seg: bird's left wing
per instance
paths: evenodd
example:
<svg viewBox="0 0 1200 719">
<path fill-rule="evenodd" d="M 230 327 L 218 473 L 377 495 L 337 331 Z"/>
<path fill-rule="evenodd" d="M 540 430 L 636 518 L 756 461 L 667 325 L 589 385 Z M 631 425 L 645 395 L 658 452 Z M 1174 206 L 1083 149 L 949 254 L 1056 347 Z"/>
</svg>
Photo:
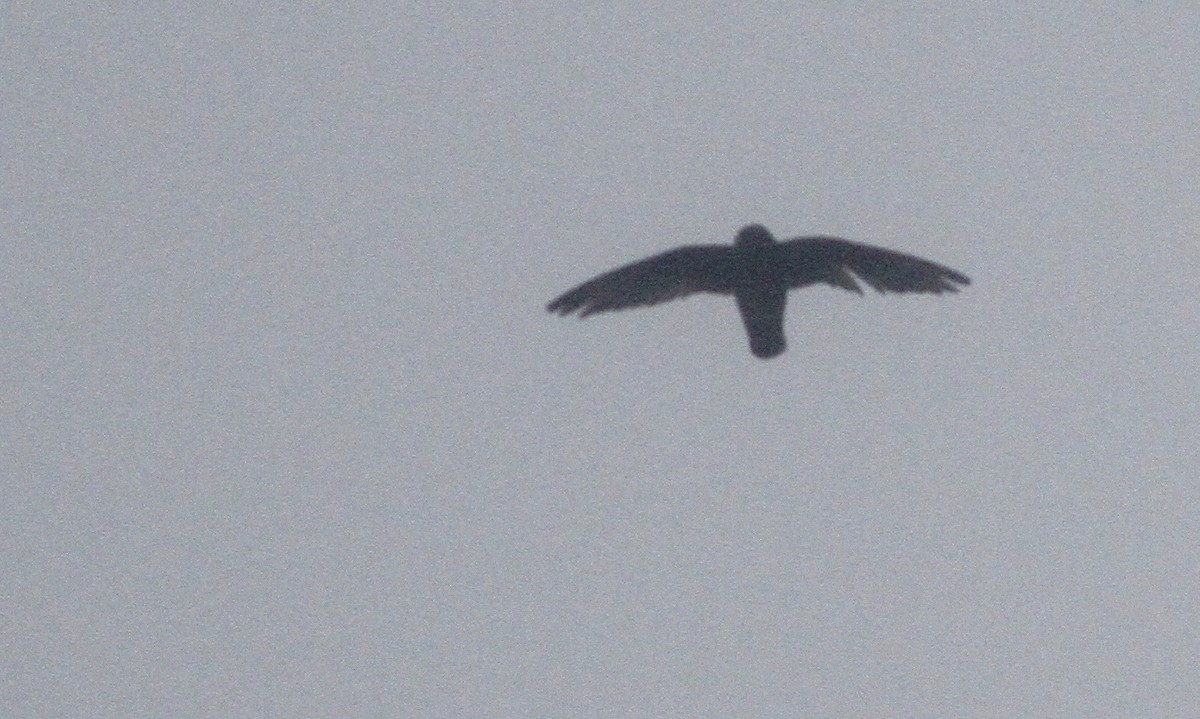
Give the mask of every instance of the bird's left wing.
<svg viewBox="0 0 1200 719">
<path fill-rule="evenodd" d="M 562 315 L 568 315 L 578 310 L 581 317 L 600 312 L 639 306 L 649 306 L 699 292 L 733 293 L 733 248 L 719 245 L 698 245 L 677 248 L 616 269 L 600 275 L 559 296 L 547 305 L 548 311 Z"/>
<path fill-rule="evenodd" d="M 790 288 L 800 287 L 820 282 L 827 283 L 861 294 L 861 290 L 849 272 L 861 279 L 878 292 L 912 292 L 927 293 L 958 292 L 958 286 L 971 284 L 968 277 L 948 267 L 911 255 L 882 248 L 832 237 L 806 237 L 781 242 L 783 270 Z"/>
</svg>

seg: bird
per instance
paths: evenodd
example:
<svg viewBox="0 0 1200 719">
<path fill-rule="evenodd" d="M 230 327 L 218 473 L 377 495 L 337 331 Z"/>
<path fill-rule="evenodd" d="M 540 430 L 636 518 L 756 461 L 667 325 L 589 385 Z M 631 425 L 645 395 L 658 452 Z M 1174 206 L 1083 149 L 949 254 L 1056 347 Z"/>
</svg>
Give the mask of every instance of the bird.
<svg viewBox="0 0 1200 719">
<path fill-rule="evenodd" d="M 830 236 L 807 236 L 778 241 L 763 224 L 750 224 L 739 230 L 732 245 L 710 244 L 681 246 L 598 275 L 549 301 L 547 311 L 564 317 L 577 312 L 580 318 L 603 312 L 653 305 L 703 292 L 734 296 L 753 356 L 764 360 L 779 356 L 787 348 L 783 325 L 788 291 L 821 283 L 863 295 L 856 277 L 880 293 L 952 293 L 972 282 L 966 275 L 942 265 L 910 254 Z"/>
</svg>

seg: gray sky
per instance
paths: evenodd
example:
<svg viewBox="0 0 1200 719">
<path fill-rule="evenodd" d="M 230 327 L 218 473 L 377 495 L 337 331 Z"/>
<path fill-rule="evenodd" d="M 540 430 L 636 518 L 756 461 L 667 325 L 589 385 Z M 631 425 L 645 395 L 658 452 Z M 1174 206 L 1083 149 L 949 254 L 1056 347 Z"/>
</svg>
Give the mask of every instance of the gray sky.
<svg viewBox="0 0 1200 719">
<path fill-rule="evenodd" d="M 1168 717 L 1200 714 L 1200 493 L 1197 489 L 1200 173 L 1200 13 L 1193 4 L 1061 4 L 1009 13 L 972 9 L 968 3 L 798 6 L 510 4 L 174 7 L 12 2 L 1 12 L 1 347 L 0 714 L 15 717 L 775 717 Z M 975 279 L 959 296 L 858 296 L 824 287 L 791 294 L 787 353 L 767 363 L 750 356 L 733 301 L 710 296 L 580 321 L 547 315 L 548 299 L 600 271 L 683 243 L 724 242 L 753 220 L 784 236 L 831 233 L 927 256 Z"/>
</svg>

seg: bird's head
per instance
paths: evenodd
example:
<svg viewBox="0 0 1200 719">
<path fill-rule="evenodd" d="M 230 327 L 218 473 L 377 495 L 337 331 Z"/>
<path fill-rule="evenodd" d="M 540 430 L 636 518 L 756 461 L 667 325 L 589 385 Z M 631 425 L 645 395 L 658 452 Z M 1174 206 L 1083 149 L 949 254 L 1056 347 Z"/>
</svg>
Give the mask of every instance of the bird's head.
<svg viewBox="0 0 1200 719">
<path fill-rule="evenodd" d="M 775 240 L 771 234 L 764 226 L 757 224 L 752 224 L 744 227 L 739 231 L 735 239 L 735 246 L 742 248 L 748 248 L 763 247 L 775 244 Z"/>
</svg>

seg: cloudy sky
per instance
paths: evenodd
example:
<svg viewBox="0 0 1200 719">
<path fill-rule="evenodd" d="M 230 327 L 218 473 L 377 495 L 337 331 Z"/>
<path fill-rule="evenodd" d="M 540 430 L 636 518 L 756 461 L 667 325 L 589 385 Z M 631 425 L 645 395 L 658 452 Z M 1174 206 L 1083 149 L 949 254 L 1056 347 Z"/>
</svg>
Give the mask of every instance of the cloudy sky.
<svg viewBox="0 0 1200 719">
<path fill-rule="evenodd" d="M 0 714 L 16 717 L 843 717 L 1190 717 L 1200 712 L 1199 322 L 1195 289 L 1200 283 L 1200 12 L 1192 3 L 1060 3 L 1011 13 L 968 3 L 583 4 L 579 3 L 129 4 L 12 2 L 0 14 L 0 190 L 0 513 Z M 833 234 L 926 256 L 973 277 L 961 295 L 857 295 L 819 286 L 790 295 L 787 354 L 766 362 L 750 355 L 733 301 L 712 295 L 580 321 L 549 316 L 546 301 L 593 274 L 679 244 L 729 241 L 744 223 L 763 222 L 778 235 Z"/>
</svg>

